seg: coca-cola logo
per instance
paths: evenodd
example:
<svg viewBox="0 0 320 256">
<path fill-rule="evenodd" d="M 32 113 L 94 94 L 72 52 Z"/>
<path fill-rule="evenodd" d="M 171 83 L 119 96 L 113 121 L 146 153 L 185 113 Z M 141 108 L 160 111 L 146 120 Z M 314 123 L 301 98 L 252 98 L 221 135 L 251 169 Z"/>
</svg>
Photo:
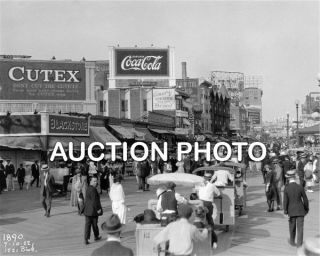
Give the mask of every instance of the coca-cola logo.
<svg viewBox="0 0 320 256">
<path fill-rule="evenodd" d="M 160 70 L 161 66 L 161 62 L 159 61 L 164 57 L 160 56 L 136 56 L 128 55 L 122 60 L 121 64 L 121 68 L 124 70 Z"/>
<path fill-rule="evenodd" d="M 121 75 L 134 76 L 138 75 L 153 76 L 169 76 L 169 59 L 168 61 L 169 54 L 167 49 L 159 49 L 155 50 L 147 49 L 117 49 L 115 52 L 115 67 L 116 75 Z"/>
</svg>

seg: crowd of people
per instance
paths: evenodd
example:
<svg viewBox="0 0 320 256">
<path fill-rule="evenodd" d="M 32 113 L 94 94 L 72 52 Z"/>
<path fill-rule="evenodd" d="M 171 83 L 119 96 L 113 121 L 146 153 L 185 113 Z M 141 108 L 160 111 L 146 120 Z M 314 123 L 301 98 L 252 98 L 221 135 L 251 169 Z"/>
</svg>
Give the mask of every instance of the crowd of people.
<svg viewBox="0 0 320 256">
<path fill-rule="evenodd" d="M 175 191 L 176 185 L 171 181 L 156 190 L 157 201 L 156 212 L 148 209 L 136 217 L 135 221 L 139 224 L 146 224 L 157 223 L 166 227 L 153 239 L 156 246 L 163 242 L 167 242 L 165 250 L 174 255 L 190 255 L 195 241 L 204 240 L 210 235 L 213 249 L 218 247 L 218 238 L 214 231 L 213 210 L 213 202 L 215 197 L 220 197 L 219 187 L 227 186 L 228 182 L 233 182 L 236 176 L 222 168 L 213 172 L 203 172 L 204 184 L 198 188 L 197 193 L 191 193 L 189 198 L 185 198 Z M 96 163 L 89 160 L 75 163 L 69 162 L 62 165 L 70 170 L 63 180 L 63 190 L 67 191 L 68 184 L 71 183 L 71 190 L 70 205 L 78 209 L 78 214 L 85 216 L 84 244 L 89 244 L 91 229 L 93 230 L 94 240 L 98 242 L 101 238 L 98 225 L 98 218 L 103 215 L 103 211 L 100 200 L 100 196 L 105 190 L 111 199 L 112 213 L 100 227 L 108 234 L 107 244 L 94 251 L 92 255 L 105 255 L 104 250 L 108 248 L 115 253 L 121 252 L 121 255 L 133 255 L 132 251 L 120 245 L 120 237 L 123 226 L 126 222 L 127 210 L 125 195 L 122 181 L 126 172 L 126 164 L 119 159 L 114 162 L 109 159 Z M 319 153 L 309 154 L 303 150 L 295 155 L 291 155 L 284 146 L 267 145 L 267 155 L 263 161 L 259 162 L 251 161 L 245 150 L 243 155 L 241 173 L 251 170 L 262 175 L 262 181 L 265 186 L 268 212 L 283 210 L 289 216 L 290 244 L 301 246 L 303 241 L 303 218 L 309 211 L 308 199 L 306 193 L 312 193 L 314 184 L 319 182 Z M 26 183 L 28 189 L 33 186 L 40 187 L 41 203 L 45 211 L 45 216 L 50 217 L 52 197 L 56 189 L 54 176 L 47 164 L 37 161 L 25 167 L 22 163 L 17 170 L 8 158 L 5 164 L 0 159 L 0 192 L 4 191 L 15 190 L 15 176 L 21 191 Z M 179 162 L 173 152 L 165 163 L 160 157 L 153 161 L 149 159 L 140 162 L 132 161 L 132 171 L 137 180 L 138 192 L 148 191 L 147 178 L 153 175 L 172 172 L 185 173 L 192 173 L 196 168 L 214 165 L 224 166 L 223 162 L 216 161 L 213 157 L 208 162 L 205 158 L 195 161 L 193 155 L 187 155 Z M 236 149 L 234 149 L 230 160 L 238 163 Z M 262 154 L 262 150 L 255 150 L 253 154 L 257 157 Z M 297 174 L 299 183 L 294 182 Z M 297 243 L 294 242 L 297 232 Z M 222 149 L 221 156 L 226 153 Z M 193 215 L 193 222 L 189 219 Z"/>
</svg>

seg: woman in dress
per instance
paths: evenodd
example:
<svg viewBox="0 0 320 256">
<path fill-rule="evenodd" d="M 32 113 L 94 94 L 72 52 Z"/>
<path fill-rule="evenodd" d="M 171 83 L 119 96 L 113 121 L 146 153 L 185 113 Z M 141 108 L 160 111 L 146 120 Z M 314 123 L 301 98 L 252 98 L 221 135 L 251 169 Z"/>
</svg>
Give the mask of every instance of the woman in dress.
<svg viewBox="0 0 320 256">
<path fill-rule="evenodd" d="M 113 213 L 118 215 L 120 220 L 122 224 L 125 224 L 126 222 L 126 214 L 127 208 L 125 204 L 125 196 L 123 188 L 121 184 L 122 177 L 120 175 L 116 175 L 115 174 L 113 183 L 111 186 L 109 195 L 112 202 L 112 211 Z"/>
<path fill-rule="evenodd" d="M 103 164 L 102 165 L 102 171 L 100 177 L 100 185 L 101 189 L 100 194 L 102 194 L 102 191 L 104 190 L 108 191 L 106 192 L 108 193 L 110 187 L 109 184 L 109 173 L 110 175 L 109 169 L 106 163 L 105 163 Z"/>
<path fill-rule="evenodd" d="M 84 205 L 85 196 L 86 194 L 87 184 L 86 177 L 82 176 L 81 171 L 78 167 L 76 170 L 75 168 L 75 175 L 73 176 L 72 183 L 71 195 L 70 202 L 71 206 L 77 207 L 78 209 L 78 214 L 81 215 L 81 211 Z"/>
<path fill-rule="evenodd" d="M 277 198 L 277 194 L 275 180 L 274 173 L 271 168 L 270 165 L 266 165 L 264 166 L 266 173 L 266 177 L 265 175 L 266 181 L 265 189 L 268 207 L 268 212 L 270 212 L 274 211 L 274 202 Z"/>
<path fill-rule="evenodd" d="M 30 184 L 32 181 L 33 180 L 31 167 L 33 163 L 29 162 L 27 163 L 25 163 L 26 168 L 25 169 L 25 176 L 24 180 L 26 184 L 26 189 L 29 190 Z"/>
<path fill-rule="evenodd" d="M 304 168 L 304 173 L 306 184 L 307 190 L 305 191 L 313 193 L 314 191 L 312 189 L 313 185 L 314 187 L 313 174 L 314 169 L 313 164 L 313 159 L 311 156 L 308 160 L 308 161 Z"/>
</svg>

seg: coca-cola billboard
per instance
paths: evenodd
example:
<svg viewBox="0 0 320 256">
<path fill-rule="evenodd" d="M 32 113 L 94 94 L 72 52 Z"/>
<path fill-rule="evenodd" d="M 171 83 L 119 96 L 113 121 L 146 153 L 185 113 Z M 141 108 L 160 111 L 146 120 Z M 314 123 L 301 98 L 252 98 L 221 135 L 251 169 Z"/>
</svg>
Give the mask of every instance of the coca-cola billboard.
<svg viewBox="0 0 320 256">
<path fill-rule="evenodd" d="M 134 76 L 138 75 L 149 76 L 169 76 L 169 72 L 168 49 L 115 49 L 115 58 L 116 62 L 115 67 L 115 74 L 118 76 Z"/>
</svg>

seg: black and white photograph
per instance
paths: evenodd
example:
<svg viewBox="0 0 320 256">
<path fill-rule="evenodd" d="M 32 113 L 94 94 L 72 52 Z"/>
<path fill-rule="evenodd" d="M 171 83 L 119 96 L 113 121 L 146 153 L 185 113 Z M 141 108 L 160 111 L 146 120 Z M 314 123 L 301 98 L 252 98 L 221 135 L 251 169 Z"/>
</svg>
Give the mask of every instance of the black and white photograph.
<svg viewBox="0 0 320 256">
<path fill-rule="evenodd" d="M 0 0 L 0 256 L 230 256 L 320 256 L 320 206 L 319 185 L 320 163 L 320 1 L 225 0 L 151 0 L 147 1 L 75 0 Z"/>
</svg>

